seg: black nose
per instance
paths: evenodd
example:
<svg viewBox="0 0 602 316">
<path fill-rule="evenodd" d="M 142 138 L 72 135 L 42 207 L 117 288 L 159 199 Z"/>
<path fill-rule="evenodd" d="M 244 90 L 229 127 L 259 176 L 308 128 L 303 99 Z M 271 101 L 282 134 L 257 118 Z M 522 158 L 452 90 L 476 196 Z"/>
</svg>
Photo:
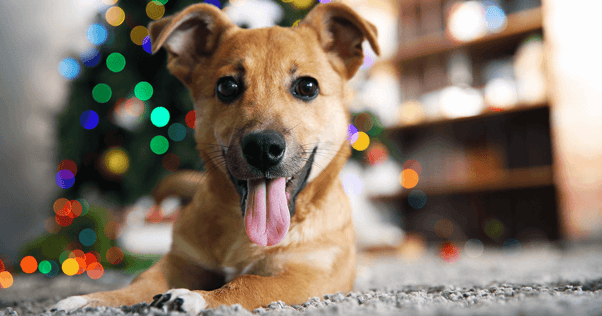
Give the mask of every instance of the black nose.
<svg viewBox="0 0 602 316">
<path fill-rule="evenodd" d="M 261 132 L 250 134 L 243 138 L 242 143 L 242 150 L 245 160 L 252 166 L 257 168 L 264 173 L 271 167 L 280 163 L 284 155 L 286 144 L 282 135 L 275 131 L 271 130 L 267 130 Z"/>
</svg>

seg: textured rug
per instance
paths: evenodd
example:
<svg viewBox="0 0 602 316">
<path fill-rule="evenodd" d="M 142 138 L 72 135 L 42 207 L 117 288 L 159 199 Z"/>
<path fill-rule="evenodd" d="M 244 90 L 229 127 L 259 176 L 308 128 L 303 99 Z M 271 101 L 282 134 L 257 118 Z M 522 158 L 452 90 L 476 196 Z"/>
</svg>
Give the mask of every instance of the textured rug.
<svg viewBox="0 0 602 316">
<path fill-rule="evenodd" d="M 459 259 L 452 263 L 443 261 L 434 247 L 417 259 L 409 261 L 392 256 L 376 258 L 364 258 L 360 261 L 355 291 L 350 293 L 338 293 L 312 298 L 300 305 L 289 306 L 281 302 L 275 302 L 264 308 L 248 311 L 237 305 L 204 311 L 204 315 L 433 315 L 602 315 L 602 245 L 573 246 L 560 248 L 548 244 L 509 253 L 501 249 L 488 249 L 476 259 L 461 254 Z M 52 313 L 45 311 L 60 299 L 73 295 L 118 288 L 130 282 L 133 277 L 108 270 L 100 280 L 92 280 L 86 276 L 69 277 L 61 274 L 53 278 L 37 275 L 16 276 L 12 288 L 0 290 L 0 315 L 64 315 L 64 311 Z M 144 304 L 114 308 L 88 308 L 77 311 L 72 315 L 182 315 L 176 312 L 167 313 Z"/>
</svg>

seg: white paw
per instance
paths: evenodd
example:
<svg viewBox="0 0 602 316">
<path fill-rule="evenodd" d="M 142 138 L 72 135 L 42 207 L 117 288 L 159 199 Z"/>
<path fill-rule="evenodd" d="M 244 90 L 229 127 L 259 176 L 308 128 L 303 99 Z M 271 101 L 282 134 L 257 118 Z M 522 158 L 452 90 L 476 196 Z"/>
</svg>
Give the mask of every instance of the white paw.
<svg viewBox="0 0 602 316">
<path fill-rule="evenodd" d="M 82 296 L 72 296 L 58 302 L 50 308 L 51 311 L 55 311 L 53 310 L 60 311 L 65 311 L 67 312 L 75 310 L 79 308 L 85 307 L 90 303 L 90 299 L 86 298 Z"/>
<path fill-rule="evenodd" d="M 156 295 L 153 299 L 154 299 L 150 306 L 159 308 L 165 311 L 181 311 L 197 315 L 206 308 L 207 305 L 205 300 L 201 294 L 185 289 L 172 289 L 163 294 Z"/>
</svg>

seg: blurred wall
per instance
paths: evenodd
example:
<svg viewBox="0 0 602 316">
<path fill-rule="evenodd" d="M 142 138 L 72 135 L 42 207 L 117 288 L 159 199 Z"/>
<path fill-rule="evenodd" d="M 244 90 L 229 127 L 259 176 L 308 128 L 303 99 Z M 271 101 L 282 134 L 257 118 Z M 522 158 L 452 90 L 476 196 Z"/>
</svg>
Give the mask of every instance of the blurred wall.
<svg viewBox="0 0 602 316">
<path fill-rule="evenodd" d="M 602 66 L 599 28 L 602 9 L 602 1 L 582 0 L 569 1 L 563 0 L 545 0 L 543 4 L 545 37 L 548 50 L 548 69 L 551 79 L 550 86 L 553 108 L 552 119 L 556 164 L 556 176 L 560 185 L 562 217 L 566 236 L 572 240 L 587 239 L 602 239 Z"/>
<path fill-rule="evenodd" d="M 77 55 L 89 45 L 86 39 L 86 29 L 95 13 L 96 0 L 71 1 L 67 0 L 45 1 L 31 0 L 0 1 L 0 180 L 0 259 L 8 256 L 14 264 L 18 264 L 16 254 L 20 244 L 44 231 L 43 223 L 49 215 L 48 211 L 59 188 L 54 182 L 57 165 L 55 154 L 56 141 L 55 116 L 61 111 L 68 93 L 68 80 L 62 78 L 58 71 L 59 62 L 71 53 Z"/>
</svg>

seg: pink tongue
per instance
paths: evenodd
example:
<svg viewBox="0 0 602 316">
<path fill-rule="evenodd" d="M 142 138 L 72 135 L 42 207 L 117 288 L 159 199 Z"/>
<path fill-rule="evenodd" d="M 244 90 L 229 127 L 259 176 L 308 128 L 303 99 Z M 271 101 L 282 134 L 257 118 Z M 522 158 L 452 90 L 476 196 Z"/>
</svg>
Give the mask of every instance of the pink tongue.
<svg viewBox="0 0 602 316">
<path fill-rule="evenodd" d="M 290 222 L 290 218 L 285 191 L 286 178 L 269 179 L 265 179 L 248 180 L 248 195 L 246 203 L 246 208 L 244 220 L 247 234 L 254 243 L 265 246 L 278 244 L 287 234 Z"/>
</svg>

